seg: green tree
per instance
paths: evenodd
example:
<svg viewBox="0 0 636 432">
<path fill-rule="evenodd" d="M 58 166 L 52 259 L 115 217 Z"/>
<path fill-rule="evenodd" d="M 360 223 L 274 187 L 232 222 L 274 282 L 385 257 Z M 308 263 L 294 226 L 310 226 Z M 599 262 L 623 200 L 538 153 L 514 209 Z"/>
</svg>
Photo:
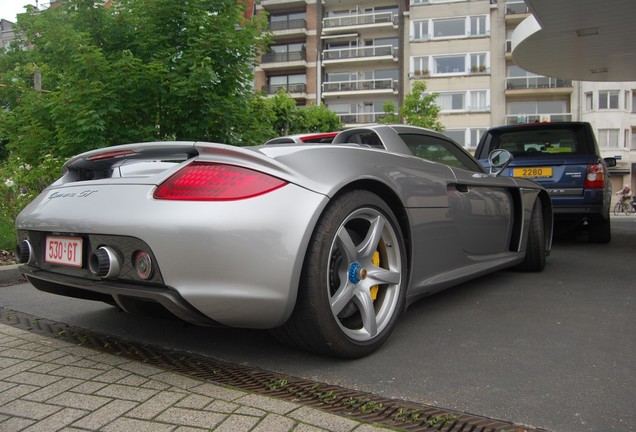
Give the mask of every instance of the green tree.
<svg viewBox="0 0 636 432">
<path fill-rule="evenodd" d="M 297 109 L 295 101 L 284 88 L 281 88 L 273 97 L 269 98 L 270 107 L 274 113 L 274 121 L 273 125 L 274 129 L 278 135 L 286 135 L 290 133 L 289 131 L 296 119 Z"/>
<path fill-rule="evenodd" d="M 395 106 L 392 102 L 388 101 L 382 106 L 386 116 L 379 120 L 379 123 L 388 124 L 402 123 L 426 128 L 441 132 L 445 129 L 438 117 L 441 108 L 435 103 L 438 93 L 426 93 L 426 84 L 421 81 L 417 81 L 413 84 L 411 92 L 406 95 L 403 103 L 399 110 L 399 116 L 395 114 Z"/>
<path fill-rule="evenodd" d="M 383 117 L 378 120 L 378 123 L 385 124 L 396 124 L 401 123 L 400 117 L 396 112 L 395 104 L 390 101 L 386 101 L 383 105 L 383 110 L 385 114 Z"/>
<path fill-rule="evenodd" d="M 19 16 L 17 26 L 28 50 L 13 49 L 0 57 L 0 104 L 6 111 L 0 118 L 0 128 L 7 147 L 34 165 L 45 153 L 66 157 L 85 150 L 122 143 L 156 140 L 205 140 L 238 144 L 244 142 L 242 134 L 252 122 L 253 114 L 252 66 L 257 54 L 265 45 L 261 20 L 246 22 L 242 15 L 244 6 L 235 0 L 191 0 L 184 2 L 169 0 L 119 0 L 107 8 L 104 0 L 67 0 L 58 7 Z M 43 92 L 33 90 L 33 72 L 41 71 Z"/>
<path fill-rule="evenodd" d="M 307 105 L 309 106 L 299 108 L 297 112 L 297 117 L 293 126 L 290 131 L 292 133 L 322 132 L 336 131 L 342 129 L 343 125 L 337 114 L 330 110 L 324 105 Z"/>
<path fill-rule="evenodd" d="M 414 81 L 411 92 L 406 95 L 403 103 L 399 110 L 400 115 L 403 119 L 405 124 L 417 126 L 426 128 L 441 132 L 445 129 L 438 117 L 441 108 L 435 103 L 438 93 L 426 93 L 426 84 L 422 81 Z"/>
</svg>

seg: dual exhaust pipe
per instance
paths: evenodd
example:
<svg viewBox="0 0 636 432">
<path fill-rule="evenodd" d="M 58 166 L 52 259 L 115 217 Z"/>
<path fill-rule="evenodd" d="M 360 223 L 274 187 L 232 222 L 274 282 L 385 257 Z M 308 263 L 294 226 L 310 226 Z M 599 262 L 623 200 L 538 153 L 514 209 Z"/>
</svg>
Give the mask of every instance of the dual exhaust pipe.
<svg viewBox="0 0 636 432">
<path fill-rule="evenodd" d="M 88 261 L 88 269 L 92 275 L 106 279 L 117 279 L 121 273 L 122 267 L 122 259 L 119 253 L 109 246 L 101 246 L 90 253 Z M 137 250 L 132 255 L 132 263 L 135 271 L 138 277 L 143 280 L 147 280 L 151 278 L 154 269 L 153 262 L 149 253 L 142 250 Z M 34 249 L 28 240 L 23 240 L 16 245 L 16 256 L 20 263 L 27 264 L 34 264 L 35 258 Z"/>
</svg>

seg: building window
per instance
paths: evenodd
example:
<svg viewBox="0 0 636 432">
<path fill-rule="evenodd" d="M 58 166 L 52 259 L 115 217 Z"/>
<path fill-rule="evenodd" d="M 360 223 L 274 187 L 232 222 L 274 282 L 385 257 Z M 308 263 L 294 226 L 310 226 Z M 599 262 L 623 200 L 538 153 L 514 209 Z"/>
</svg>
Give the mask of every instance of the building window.
<svg viewBox="0 0 636 432">
<path fill-rule="evenodd" d="M 631 111 L 632 113 L 636 113 L 636 90 L 632 90 L 631 93 L 632 97 L 631 98 Z"/>
<path fill-rule="evenodd" d="M 619 129 L 599 129 L 597 136 L 600 148 L 619 148 Z"/>
<path fill-rule="evenodd" d="M 589 92 L 585 94 L 585 106 L 587 111 L 593 111 L 593 96 L 592 92 Z"/>
<path fill-rule="evenodd" d="M 411 31 L 411 40 L 417 41 L 418 40 L 427 40 L 429 37 L 428 24 L 429 20 L 421 20 L 417 21 L 413 21 Z"/>
<path fill-rule="evenodd" d="M 469 131 L 470 139 L 467 147 L 470 148 L 476 148 L 482 136 L 487 130 L 487 128 L 470 128 Z"/>
<path fill-rule="evenodd" d="M 604 109 L 619 109 L 619 91 L 599 91 L 599 110 Z"/>
<path fill-rule="evenodd" d="M 488 34 L 487 23 L 487 16 L 483 15 L 484 16 L 473 16 L 469 17 L 470 19 L 470 36 L 484 36 Z"/>
<path fill-rule="evenodd" d="M 463 16 L 459 17 L 418 20 L 412 21 L 411 26 L 411 40 L 426 40 L 430 38 L 439 39 L 467 37 L 479 37 L 489 35 L 489 17 L 486 15 L 478 15 L 476 16 Z"/>
<path fill-rule="evenodd" d="M 485 71 L 487 68 L 487 53 L 475 53 L 470 55 L 470 67 L 471 71 Z"/>
<path fill-rule="evenodd" d="M 286 30 L 290 29 L 303 28 L 307 25 L 305 24 L 306 16 L 306 12 L 292 12 L 292 13 L 277 15 L 270 15 L 270 22 L 269 26 L 270 30 Z"/>
<path fill-rule="evenodd" d="M 450 55 L 448 56 L 441 56 L 433 58 L 433 73 L 435 74 L 466 73 L 466 59 L 465 55 Z"/>
<path fill-rule="evenodd" d="M 488 96 L 488 92 L 485 90 L 481 91 L 469 91 L 469 106 L 466 108 L 471 111 L 485 111 L 489 109 Z"/>
<path fill-rule="evenodd" d="M 436 104 L 440 106 L 442 112 L 455 111 L 485 111 L 489 109 L 488 100 L 488 93 L 485 89 L 480 91 L 447 92 L 440 93 L 436 100 Z"/>
<path fill-rule="evenodd" d="M 466 129 L 446 129 L 443 133 L 450 138 L 455 141 L 462 146 L 466 147 Z"/>
<path fill-rule="evenodd" d="M 459 128 L 457 129 L 447 129 L 442 133 L 447 136 L 461 145 L 466 148 L 472 149 L 476 148 L 482 135 L 487 131 L 487 128 Z"/>
<path fill-rule="evenodd" d="M 423 56 L 421 57 L 412 57 L 412 73 L 416 76 L 425 75 L 429 75 L 429 56 Z"/>
<path fill-rule="evenodd" d="M 289 74 L 291 75 L 269 76 L 269 85 L 266 91 L 269 94 L 276 94 L 279 90 L 284 89 L 290 93 L 304 93 L 306 90 L 306 74 Z"/>
<path fill-rule="evenodd" d="M 433 20 L 433 33 L 435 38 L 462 37 L 466 35 L 465 24 L 465 17 L 461 17 L 457 18 L 439 19 Z"/>
<path fill-rule="evenodd" d="M 507 124 L 513 124 L 534 122 L 541 121 L 572 121 L 571 115 L 568 111 L 568 102 L 564 100 L 557 101 L 527 101 L 511 102 L 507 103 Z"/>
<path fill-rule="evenodd" d="M 422 75 L 428 75 L 430 70 L 431 75 L 466 74 L 470 69 L 470 72 L 486 72 L 488 69 L 489 57 L 488 53 L 474 53 L 470 54 L 464 54 L 442 55 L 431 57 L 427 56 L 415 57 L 411 57 L 411 71 L 415 76 Z"/>
<path fill-rule="evenodd" d="M 442 111 L 452 111 L 465 110 L 465 92 L 440 93 L 436 100 L 436 104 L 440 106 Z"/>
</svg>

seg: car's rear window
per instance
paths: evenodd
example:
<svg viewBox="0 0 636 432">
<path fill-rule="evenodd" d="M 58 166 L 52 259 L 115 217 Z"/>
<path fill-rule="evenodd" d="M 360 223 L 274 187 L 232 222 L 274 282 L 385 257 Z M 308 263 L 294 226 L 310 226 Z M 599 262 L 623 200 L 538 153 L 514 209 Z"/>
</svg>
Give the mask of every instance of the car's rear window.
<svg viewBox="0 0 636 432">
<path fill-rule="evenodd" d="M 497 149 L 504 149 L 509 151 L 515 156 L 535 156 L 550 155 L 568 153 L 586 153 L 587 150 L 577 137 L 577 131 L 570 129 L 554 129 L 535 130 L 525 130 L 504 132 L 492 137 L 490 150 Z"/>
</svg>

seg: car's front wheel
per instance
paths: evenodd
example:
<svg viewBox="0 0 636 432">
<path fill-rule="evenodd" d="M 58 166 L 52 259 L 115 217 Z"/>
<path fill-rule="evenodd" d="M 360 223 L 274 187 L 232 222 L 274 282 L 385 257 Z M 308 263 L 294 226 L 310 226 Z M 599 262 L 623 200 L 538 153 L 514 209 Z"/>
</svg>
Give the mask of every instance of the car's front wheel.
<svg viewBox="0 0 636 432">
<path fill-rule="evenodd" d="M 318 223 L 311 240 L 305 259 L 295 309 L 289 321 L 280 328 L 274 330 L 274 334 L 283 341 L 318 353 L 347 358 L 357 358 L 367 355 L 379 347 L 387 338 L 394 328 L 399 316 L 404 308 L 407 278 L 407 266 L 404 239 L 396 217 L 387 204 L 378 196 L 366 191 L 351 191 L 335 199 L 325 211 Z"/>
</svg>

